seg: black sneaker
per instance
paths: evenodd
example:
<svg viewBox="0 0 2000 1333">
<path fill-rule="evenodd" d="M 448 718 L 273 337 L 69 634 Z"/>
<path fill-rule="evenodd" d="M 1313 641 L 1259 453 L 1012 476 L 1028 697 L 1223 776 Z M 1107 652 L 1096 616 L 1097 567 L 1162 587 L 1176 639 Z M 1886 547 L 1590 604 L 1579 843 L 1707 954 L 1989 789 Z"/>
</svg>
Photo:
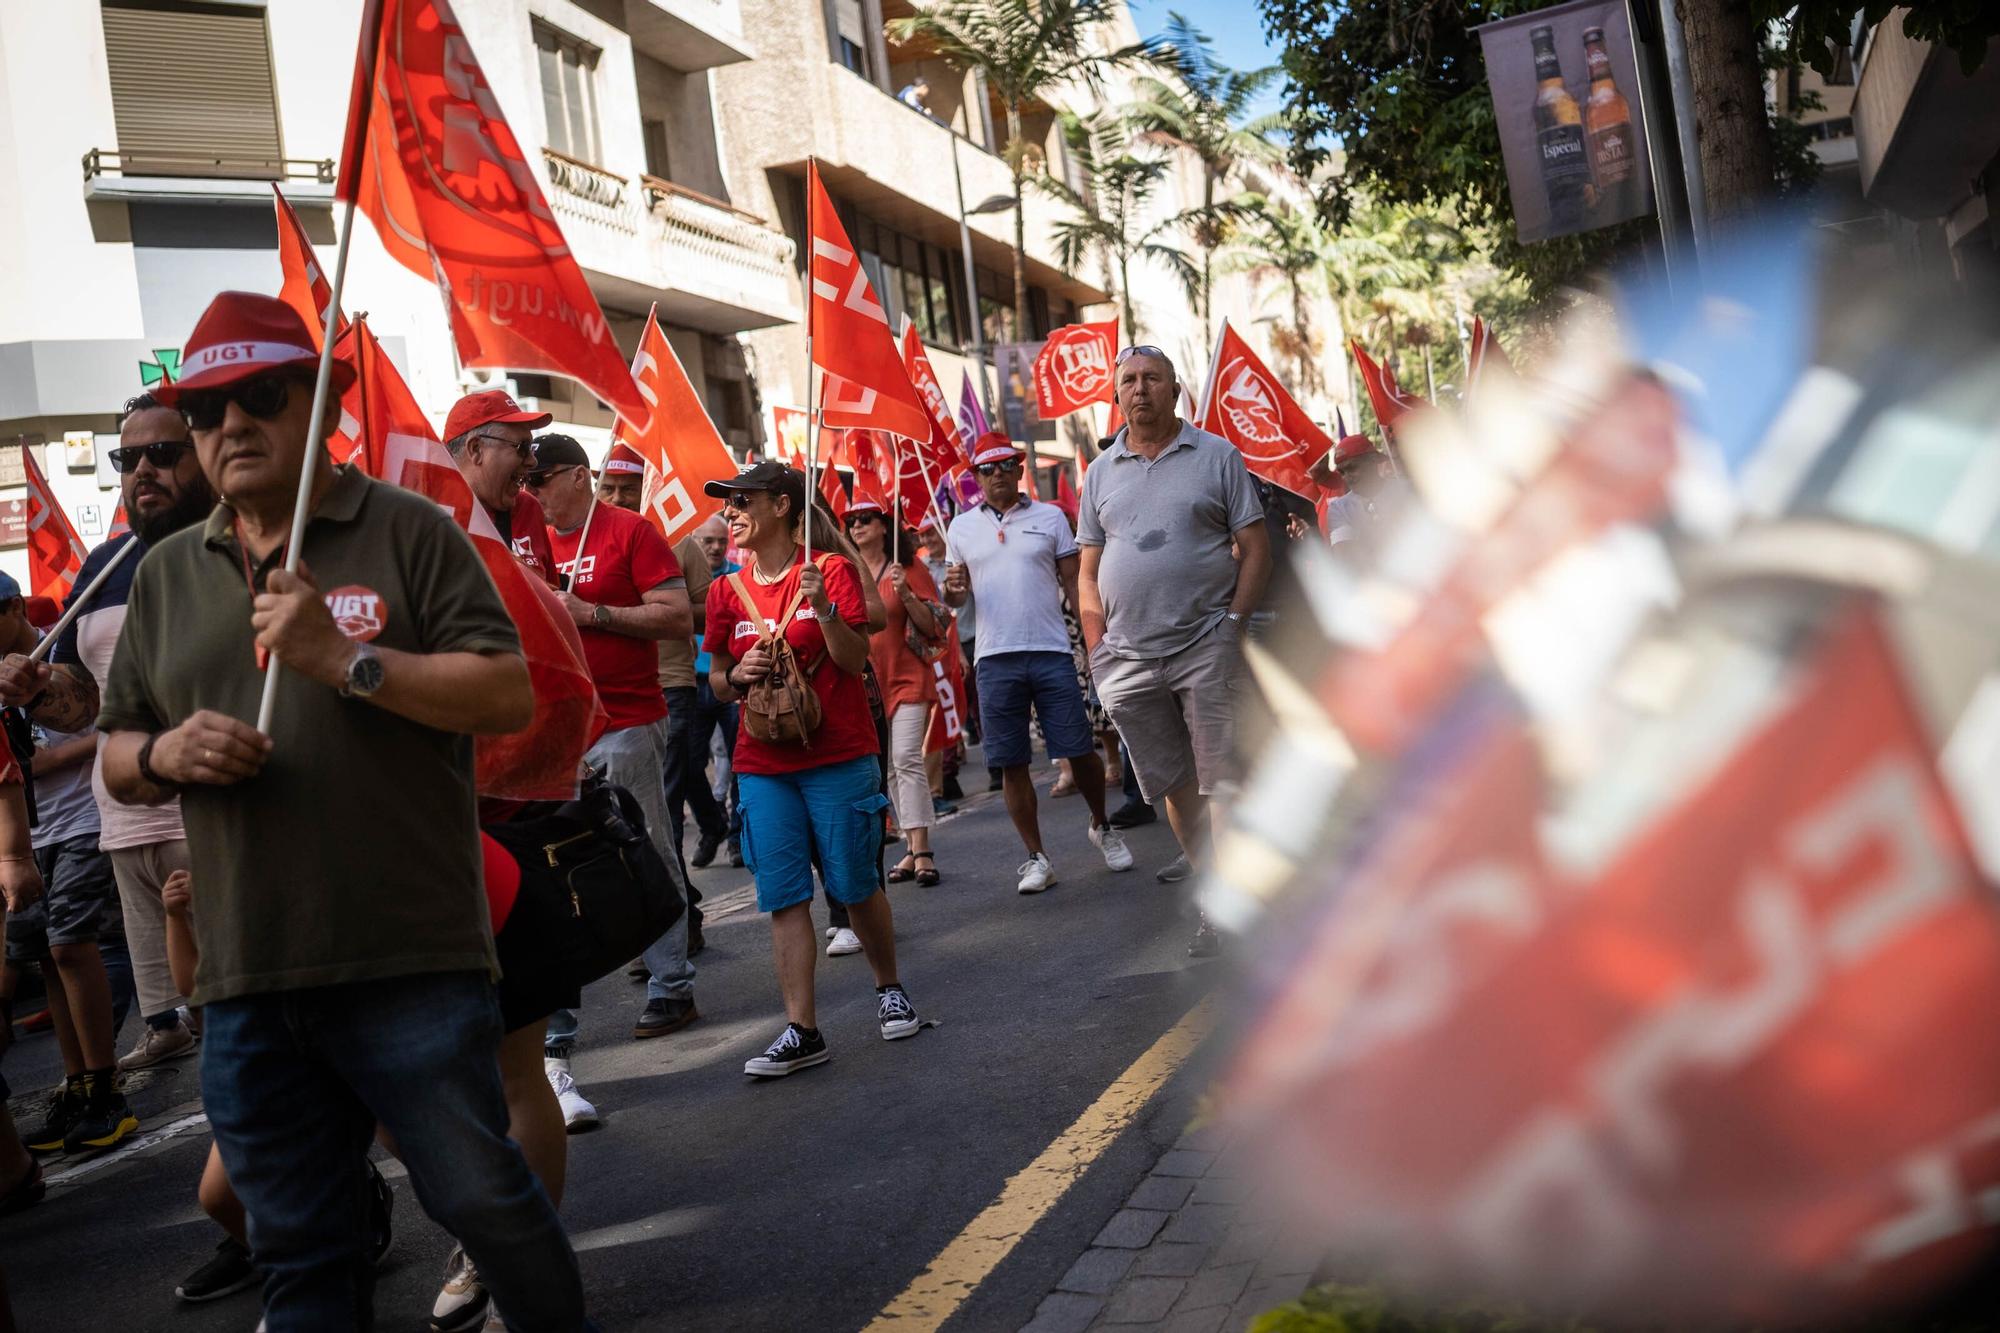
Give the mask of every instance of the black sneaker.
<svg viewBox="0 0 2000 1333">
<path fill-rule="evenodd" d="M 757 1077 L 782 1077 L 798 1070 L 827 1062 L 831 1057 L 823 1038 L 816 1030 L 808 1031 L 796 1023 L 788 1023 L 784 1030 L 765 1052 L 747 1062 L 744 1067 L 744 1074 Z"/>
<path fill-rule="evenodd" d="M 1157 821 L 1158 815 L 1155 809 L 1141 801 L 1129 801 L 1109 815 L 1107 821 L 1112 827 L 1122 829 L 1137 827 L 1151 824 Z"/>
<path fill-rule="evenodd" d="M 246 1247 L 233 1237 L 225 1237 L 217 1247 L 214 1256 L 188 1275 L 175 1289 L 175 1295 L 184 1302 L 201 1303 L 223 1298 L 256 1284 L 262 1279 Z"/>
<path fill-rule="evenodd" d="M 378 1266 L 386 1259 L 393 1242 L 392 1214 L 394 1199 L 393 1190 L 373 1161 L 364 1159 L 364 1165 L 369 1181 L 370 1193 L 370 1253 L 371 1263 Z"/>
<path fill-rule="evenodd" d="M 727 845 L 726 857 L 730 868 L 743 868 L 745 864 L 739 841 L 731 840 Z"/>
<path fill-rule="evenodd" d="M 1002 770 L 995 768 L 989 768 L 989 783 L 986 790 L 990 793 L 1002 791 L 1004 786 Z"/>
<path fill-rule="evenodd" d="M 945 777 L 941 786 L 941 793 L 944 798 L 951 801 L 957 801 L 965 799 L 965 793 L 956 775 Z"/>
<path fill-rule="evenodd" d="M 700 922 L 692 922 L 689 927 L 687 955 L 691 960 L 705 950 L 705 934 Z"/>
<path fill-rule="evenodd" d="M 684 1028 L 697 1019 L 699 1015 L 691 995 L 649 999 L 633 1030 L 633 1037 L 642 1039 L 663 1036 Z"/>
<path fill-rule="evenodd" d="M 878 1018 L 884 1040 L 896 1040 L 913 1035 L 921 1026 L 917 1013 L 903 988 L 898 983 L 878 989 Z"/>
<path fill-rule="evenodd" d="M 137 1129 L 139 1123 L 123 1094 L 117 1091 L 110 1072 L 85 1074 L 85 1103 L 82 1113 L 65 1135 L 64 1150 L 69 1154 L 114 1147 Z"/>
<path fill-rule="evenodd" d="M 1217 957 L 1222 951 L 1222 942 L 1219 933 L 1204 921 L 1199 928 L 1187 947 L 1187 954 L 1192 959 L 1204 959 Z"/>
<path fill-rule="evenodd" d="M 26 1148 L 35 1153 L 54 1153 L 63 1151 L 69 1131 L 81 1117 L 85 1109 L 85 1099 L 81 1091 L 81 1076 L 67 1080 L 51 1100 L 46 1116 L 41 1124 L 24 1137 Z"/>
<path fill-rule="evenodd" d="M 712 864 L 722 841 L 720 837 L 704 833 L 700 837 L 694 854 L 689 860 L 689 864 L 696 868 L 706 868 Z"/>
</svg>

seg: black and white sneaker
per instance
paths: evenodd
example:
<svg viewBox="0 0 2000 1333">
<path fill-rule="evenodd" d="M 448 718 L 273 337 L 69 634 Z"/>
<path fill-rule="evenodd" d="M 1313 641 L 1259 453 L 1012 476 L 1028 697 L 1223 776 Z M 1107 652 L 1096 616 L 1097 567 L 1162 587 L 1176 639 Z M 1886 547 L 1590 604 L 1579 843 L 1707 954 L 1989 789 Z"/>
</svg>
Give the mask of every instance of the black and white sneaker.
<svg viewBox="0 0 2000 1333">
<path fill-rule="evenodd" d="M 903 988 L 898 983 L 878 989 L 878 1018 L 884 1040 L 897 1040 L 914 1034 L 921 1027 L 917 1013 Z"/>
<path fill-rule="evenodd" d="M 827 1062 L 831 1058 L 824 1039 L 816 1030 L 809 1030 L 791 1022 L 763 1054 L 745 1063 L 744 1074 L 756 1077 L 782 1077 L 798 1070 Z"/>
</svg>

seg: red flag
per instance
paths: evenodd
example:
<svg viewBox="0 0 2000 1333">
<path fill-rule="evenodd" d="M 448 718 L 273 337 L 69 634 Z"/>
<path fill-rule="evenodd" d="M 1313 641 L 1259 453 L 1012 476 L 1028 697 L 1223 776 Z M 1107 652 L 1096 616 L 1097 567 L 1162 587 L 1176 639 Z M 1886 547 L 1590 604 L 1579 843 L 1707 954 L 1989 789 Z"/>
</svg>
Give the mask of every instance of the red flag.
<svg viewBox="0 0 2000 1333">
<path fill-rule="evenodd" d="M 658 325 L 656 306 L 648 317 L 632 370 L 640 393 L 650 408 L 645 428 L 635 430 L 621 423 L 614 435 L 640 455 L 647 465 L 642 490 L 642 511 L 672 545 L 721 508 L 721 501 L 704 495 L 705 482 L 734 478 L 740 469 L 709 418 L 676 353 Z"/>
<path fill-rule="evenodd" d="M 374 223 L 383 245 L 403 266 L 440 284 L 462 364 L 540 370 L 572 376 L 634 424 L 644 424 L 648 410 L 601 311 L 446 0 L 382 0 L 379 38 L 370 63 L 366 23 L 336 197 L 352 200 Z"/>
<path fill-rule="evenodd" d="M 1288 394 L 1252 349 L 1225 320 L 1204 394 L 1201 428 L 1228 440 L 1242 452 L 1247 468 L 1256 476 L 1310 500 L 1318 500 L 1320 490 L 1307 474 L 1307 469 L 1332 448 L 1333 441 Z"/>
<path fill-rule="evenodd" d="M 931 430 L 918 444 L 933 478 L 944 476 L 968 464 L 969 458 L 959 429 L 913 322 L 906 315 L 901 339 L 901 354 L 906 373 L 925 407 Z"/>
<path fill-rule="evenodd" d="M 1080 498 L 1072 479 L 1071 469 L 1065 466 L 1059 466 L 1057 472 L 1055 504 L 1066 514 L 1074 527 L 1079 518 Z"/>
<path fill-rule="evenodd" d="M 847 433 L 847 452 L 858 477 L 872 474 L 873 488 L 870 493 L 888 512 L 900 488 L 903 526 L 920 530 L 928 520 L 933 502 L 924 495 L 927 489 L 918 463 L 915 447 L 907 440 L 876 431 L 853 431 Z M 902 475 L 898 488 L 898 470 Z"/>
<path fill-rule="evenodd" d="M 771 409 L 772 417 L 772 437 L 769 444 L 770 456 L 775 460 L 803 470 L 805 465 L 806 441 L 809 428 L 808 416 L 805 409 L 774 404 Z"/>
<path fill-rule="evenodd" d="M 925 753 L 945 752 L 963 739 L 965 716 L 964 660 L 959 640 L 954 629 L 948 625 L 946 635 L 947 650 L 931 665 L 938 704 L 932 709 Z"/>
<path fill-rule="evenodd" d="M 511 735 L 479 737 L 476 743 L 476 786 L 481 795 L 514 799 L 566 799 L 575 794 L 577 767 L 583 754 L 604 730 L 607 718 L 583 658 L 582 645 L 573 621 L 542 580 L 520 564 L 430 428 L 429 421 L 363 321 L 353 322 L 335 352 L 354 361 L 362 390 L 361 449 L 355 462 L 371 475 L 429 496 L 468 532 L 519 631 L 535 694 L 535 718 L 526 730 Z"/>
<path fill-rule="evenodd" d="M 25 471 L 27 546 L 29 574 L 29 595 L 49 597 L 59 603 L 66 599 L 89 552 L 57 501 L 28 444 L 20 445 Z"/>
<path fill-rule="evenodd" d="M 121 500 L 115 511 L 106 535 L 106 542 L 115 540 L 130 533 L 131 529 L 125 507 Z"/>
<path fill-rule="evenodd" d="M 1490 366 L 1510 375 L 1515 372 L 1501 344 L 1480 316 L 1475 315 L 1469 342 L 1469 355 L 1466 383 L 1466 393 L 1468 397 L 1478 388 Z"/>
<path fill-rule="evenodd" d="M 1066 325 L 1051 332 L 1037 356 L 1032 369 L 1039 415 L 1044 420 L 1053 420 L 1100 402 L 1115 402 L 1114 370 L 1118 339 L 1118 322 L 1114 319 L 1102 322 Z"/>
<path fill-rule="evenodd" d="M 315 349 L 321 344 L 332 290 L 308 237 L 288 201 L 274 183 L 273 190 L 283 284 L 277 297 L 298 312 L 309 332 Z M 360 448 L 360 384 L 358 379 L 341 398 L 341 417 L 333 435 L 327 442 L 328 453 L 335 463 L 349 462 Z M 337 322 L 336 341 L 345 334 L 349 324 L 342 315 Z"/>
<path fill-rule="evenodd" d="M 1378 422 L 1388 431 L 1404 414 L 1427 405 L 1422 399 L 1402 391 L 1396 382 L 1392 367 L 1378 364 L 1371 359 L 1357 340 L 1351 340 L 1351 348 L 1362 380 Z"/>
<path fill-rule="evenodd" d="M 828 373 L 822 389 L 822 421 L 828 425 L 879 429 L 918 440 L 930 437 L 929 417 L 897 353 L 886 315 L 821 183 L 816 162 L 808 162 L 808 219 L 811 289 L 808 313 L 813 362 Z"/>
<path fill-rule="evenodd" d="M 819 475 L 819 488 L 825 503 L 836 519 L 844 522 L 850 506 L 849 497 L 836 468 L 830 464 L 821 469 Z"/>
</svg>

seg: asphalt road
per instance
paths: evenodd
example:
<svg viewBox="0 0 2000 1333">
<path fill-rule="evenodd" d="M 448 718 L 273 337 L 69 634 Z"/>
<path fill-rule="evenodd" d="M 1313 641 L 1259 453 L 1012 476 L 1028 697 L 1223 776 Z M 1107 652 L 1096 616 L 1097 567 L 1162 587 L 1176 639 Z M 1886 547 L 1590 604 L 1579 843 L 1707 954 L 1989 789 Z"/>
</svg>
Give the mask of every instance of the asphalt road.
<svg viewBox="0 0 2000 1333">
<path fill-rule="evenodd" d="M 1175 853 L 1165 822 L 1132 832 L 1138 869 L 1112 876 L 1085 839 L 1081 799 L 1043 802 L 1043 825 L 1062 883 L 1038 898 L 1013 891 L 1020 848 L 996 796 L 979 795 L 938 831 L 943 885 L 894 887 L 902 977 L 922 1015 L 942 1024 L 896 1044 L 878 1038 L 870 974 L 860 956 L 819 960 L 820 1023 L 835 1059 L 782 1081 L 751 1082 L 739 1070 L 783 1026 L 765 922 L 749 902 L 745 870 L 696 871 L 712 913 L 695 987 L 702 1019 L 678 1035 L 638 1043 L 627 1034 L 643 988 L 615 975 L 588 992 L 575 1074 L 606 1118 L 602 1130 L 573 1137 L 564 1217 L 580 1255 L 593 1316 L 608 1330 L 861 1329 L 1142 1053 L 1192 1009 L 1215 980 L 1214 965 L 1188 963 L 1185 886 L 1160 886 L 1150 873 Z M 0 1253 L 21 1327 L 248 1332 L 258 1320 L 254 1291 L 200 1307 L 179 1304 L 171 1290 L 220 1237 L 195 1204 L 194 1188 L 208 1144 L 188 1062 L 134 1094 L 154 1140 L 65 1170 L 45 1204 L 0 1222 Z M 962 1304 L 949 1329 L 1017 1329 L 1188 1119 L 1201 1072 L 1190 1066 L 1175 1077 Z M 394 1162 L 397 1241 L 380 1275 L 375 1309 L 384 1330 L 423 1328 L 450 1240 L 422 1214 Z M 29 1037 L 6 1056 L 15 1092 L 49 1083 L 56 1068 L 51 1038 Z"/>
</svg>

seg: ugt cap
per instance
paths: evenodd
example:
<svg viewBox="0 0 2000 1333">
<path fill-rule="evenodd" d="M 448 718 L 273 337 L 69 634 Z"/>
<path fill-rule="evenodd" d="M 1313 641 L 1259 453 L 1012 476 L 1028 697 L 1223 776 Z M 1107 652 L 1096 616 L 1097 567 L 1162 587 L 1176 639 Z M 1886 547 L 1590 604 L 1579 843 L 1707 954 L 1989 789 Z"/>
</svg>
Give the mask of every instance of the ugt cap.
<svg viewBox="0 0 2000 1333">
<path fill-rule="evenodd" d="M 183 350 L 179 379 L 159 384 L 150 392 L 164 406 L 178 406 L 182 394 L 224 387 L 277 369 L 294 368 L 312 371 L 320 360 L 313 335 L 294 308 L 276 298 L 240 291 L 224 291 L 214 298 L 197 322 Z M 335 395 L 345 391 L 357 376 L 351 363 L 337 358 L 332 362 L 330 388 Z"/>
</svg>

